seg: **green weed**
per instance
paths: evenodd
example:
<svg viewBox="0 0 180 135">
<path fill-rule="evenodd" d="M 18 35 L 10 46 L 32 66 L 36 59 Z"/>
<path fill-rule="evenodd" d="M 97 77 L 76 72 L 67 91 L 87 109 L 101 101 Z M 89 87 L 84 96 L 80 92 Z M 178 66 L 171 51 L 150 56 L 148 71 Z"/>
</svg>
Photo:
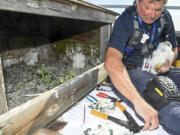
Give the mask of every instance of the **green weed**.
<svg viewBox="0 0 180 135">
<path fill-rule="evenodd" d="M 40 82 L 41 82 L 46 85 L 49 86 L 56 86 L 63 83 L 68 80 L 69 80 L 77 76 L 76 72 L 67 70 L 66 72 L 65 70 L 65 75 L 62 77 L 58 77 L 52 73 L 48 71 L 45 65 L 46 64 L 42 64 L 42 66 L 40 70 L 39 68 L 36 72 L 36 76 L 37 74 L 40 78 Z"/>
<path fill-rule="evenodd" d="M 23 89 L 24 87 L 25 89 L 25 85 L 24 82 L 19 82 L 17 88 L 19 90 Z"/>
</svg>

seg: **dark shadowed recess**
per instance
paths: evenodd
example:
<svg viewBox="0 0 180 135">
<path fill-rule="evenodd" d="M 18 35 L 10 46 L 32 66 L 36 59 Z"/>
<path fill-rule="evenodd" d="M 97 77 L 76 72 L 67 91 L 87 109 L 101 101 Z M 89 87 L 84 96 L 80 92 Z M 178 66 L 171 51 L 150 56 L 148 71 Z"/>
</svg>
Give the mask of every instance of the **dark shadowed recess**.
<svg viewBox="0 0 180 135">
<path fill-rule="evenodd" d="M 16 12 L 0 11 L 0 16 L 1 20 L 0 27 L 0 51 L 4 51 L 9 50 L 23 48 L 40 46 L 41 45 L 70 37 L 74 36 L 74 35 L 90 31 L 91 30 L 99 28 L 101 26 L 105 25 L 105 23 L 102 23 L 94 21 L 89 21 L 73 19 L 69 19 L 60 17 L 54 17 L 22 13 Z"/>
</svg>

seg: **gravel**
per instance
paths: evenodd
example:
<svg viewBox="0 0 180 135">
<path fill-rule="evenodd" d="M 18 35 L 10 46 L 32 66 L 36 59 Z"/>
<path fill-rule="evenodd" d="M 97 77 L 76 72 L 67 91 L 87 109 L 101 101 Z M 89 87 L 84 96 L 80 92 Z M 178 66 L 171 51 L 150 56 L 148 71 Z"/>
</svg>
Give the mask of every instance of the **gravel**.
<svg viewBox="0 0 180 135">
<path fill-rule="evenodd" d="M 24 62 L 20 62 L 20 63 L 12 65 L 9 67 L 4 68 L 3 71 L 5 82 L 6 93 L 8 106 L 9 110 L 23 103 L 24 103 L 40 94 L 49 90 L 56 86 L 57 84 L 53 83 L 57 80 L 57 77 L 62 77 L 63 78 L 66 76 L 67 72 L 71 73 L 76 72 L 77 76 L 78 75 L 89 69 L 93 67 L 94 66 L 88 66 L 87 68 L 81 69 L 76 69 L 72 68 L 72 63 L 62 62 L 53 61 L 53 62 L 44 63 L 40 62 L 37 64 L 33 66 L 27 66 Z M 43 78 L 38 75 L 37 74 L 37 69 L 41 70 L 42 68 L 42 64 L 44 64 L 49 74 L 51 72 L 52 74 L 56 76 L 56 77 L 53 77 L 53 78 L 50 85 L 48 85 L 44 83 L 42 83 L 41 78 Z"/>
</svg>

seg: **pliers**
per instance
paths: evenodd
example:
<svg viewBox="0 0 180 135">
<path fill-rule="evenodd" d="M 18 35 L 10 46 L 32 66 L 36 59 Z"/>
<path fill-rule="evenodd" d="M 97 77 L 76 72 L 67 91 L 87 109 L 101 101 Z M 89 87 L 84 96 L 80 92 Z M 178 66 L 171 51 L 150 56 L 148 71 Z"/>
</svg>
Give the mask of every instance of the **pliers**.
<svg viewBox="0 0 180 135">
<path fill-rule="evenodd" d="M 112 85 L 110 84 L 102 84 L 96 87 L 97 92 L 98 91 L 101 91 L 112 92 Z M 109 90 L 102 87 L 101 86 L 111 87 L 110 88 Z"/>
<path fill-rule="evenodd" d="M 120 104 L 120 102 L 116 101 L 115 103 L 118 108 L 123 112 L 126 117 L 128 121 L 121 120 L 112 116 L 110 116 L 107 114 L 100 112 L 99 112 L 95 110 L 91 110 L 91 114 L 92 114 L 96 116 L 100 117 L 106 120 L 109 120 L 118 124 L 127 128 L 132 132 L 136 133 L 140 132 L 143 127 L 144 126 L 139 126 L 133 118 L 127 111 L 125 107 Z"/>
<path fill-rule="evenodd" d="M 97 102 L 98 101 L 95 97 L 91 95 L 87 95 L 86 98 L 88 101 L 93 102 Z"/>
<path fill-rule="evenodd" d="M 117 98 L 113 97 L 101 92 L 100 92 L 97 94 L 95 95 L 102 98 L 106 98 L 111 100 L 112 102 L 116 102 L 117 101 L 122 102 L 121 98 L 119 101 Z"/>
</svg>

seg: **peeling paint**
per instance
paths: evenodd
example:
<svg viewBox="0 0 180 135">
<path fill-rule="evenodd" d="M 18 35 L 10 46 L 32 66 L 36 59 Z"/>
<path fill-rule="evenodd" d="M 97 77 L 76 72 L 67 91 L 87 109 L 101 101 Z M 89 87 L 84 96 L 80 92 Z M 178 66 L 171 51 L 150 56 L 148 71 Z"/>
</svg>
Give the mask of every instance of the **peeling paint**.
<svg viewBox="0 0 180 135">
<path fill-rule="evenodd" d="M 36 3 L 27 3 L 28 6 L 35 8 L 39 8 L 39 5 Z"/>
<path fill-rule="evenodd" d="M 59 98 L 57 90 L 55 92 L 54 90 L 55 97 L 58 99 Z"/>
</svg>

